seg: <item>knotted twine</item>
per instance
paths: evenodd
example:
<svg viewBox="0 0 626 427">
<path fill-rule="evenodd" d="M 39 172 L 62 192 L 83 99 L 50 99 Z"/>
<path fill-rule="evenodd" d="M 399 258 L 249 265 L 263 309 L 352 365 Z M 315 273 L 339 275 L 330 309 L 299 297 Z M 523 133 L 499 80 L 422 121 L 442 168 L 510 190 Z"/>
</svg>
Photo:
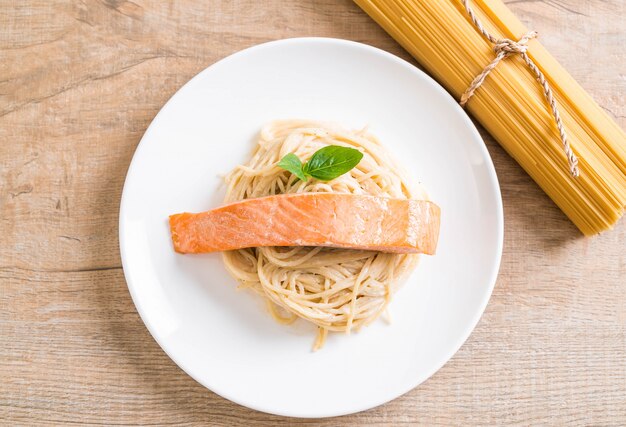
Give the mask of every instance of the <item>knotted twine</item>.
<svg viewBox="0 0 626 427">
<path fill-rule="evenodd" d="M 533 71 L 542 87 L 544 95 L 550 107 L 558 129 L 564 152 L 568 160 L 570 172 L 573 177 L 579 177 L 578 159 L 571 149 L 557 106 L 553 93 L 544 75 L 532 60 L 527 53 L 528 47 L 528 41 L 538 36 L 538 32 L 532 31 L 525 34 L 517 41 L 511 40 L 506 38 L 498 39 L 488 32 L 483 26 L 476 16 L 469 4 L 468 0 L 461 0 L 472 22 L 485 38 L 494 44 L 493 50 L 496 54 L 496 56 L 471 83 L 460 99 L 460 105 L 464 108 L 469 99 L 473 96 L 475 91 L 481 86 L 485 79 L 494 68 L 504 59 L 515 54 L 519 54 L 531 70 Z"/>
</svg>

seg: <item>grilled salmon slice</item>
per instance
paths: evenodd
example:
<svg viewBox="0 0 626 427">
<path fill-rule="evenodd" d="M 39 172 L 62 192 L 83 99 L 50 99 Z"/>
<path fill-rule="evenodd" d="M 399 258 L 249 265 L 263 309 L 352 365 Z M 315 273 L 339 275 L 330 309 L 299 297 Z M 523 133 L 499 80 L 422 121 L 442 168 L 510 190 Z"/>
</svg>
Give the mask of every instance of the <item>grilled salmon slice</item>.
<svg viewBox="0 0 626 427">
<path fill-rule="evenodd" d="M 305 193 L 301 194 L 287 194 L 242 200 L 202 213 L 182 213 L 169 216 L 170 227 L 175 250 L 180 253 L 202 253 L 268 246 L 322 246 L 380 251 L 394 253 L 417 253 L 434 254 L 437 246 L 440 222 L 440 208 L 431 201 L 395 199 L 374 196 L 328 193 Z"/>
</svg>

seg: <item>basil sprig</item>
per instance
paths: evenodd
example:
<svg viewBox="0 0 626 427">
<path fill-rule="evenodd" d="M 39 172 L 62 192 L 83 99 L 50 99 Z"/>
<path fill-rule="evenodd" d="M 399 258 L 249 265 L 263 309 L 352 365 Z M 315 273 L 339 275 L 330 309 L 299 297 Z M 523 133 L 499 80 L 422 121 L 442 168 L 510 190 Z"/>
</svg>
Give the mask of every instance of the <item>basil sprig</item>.
<svg viewBox="0 0 626 427">
<path fill-rule="evenodd" d="M 278 166 L 292 173 L 305 182 L 310 177 L 323 181 L 330 181 L 346 173 L 355 167 L 359 163 L 363 156 L 359 150 L 341 146 L 331 145 L 322 148 L 314 153 L 307 163 L 303 163 L 294 153 L 290 153 L 284 156 L 278 164 Z"/>
</svg>

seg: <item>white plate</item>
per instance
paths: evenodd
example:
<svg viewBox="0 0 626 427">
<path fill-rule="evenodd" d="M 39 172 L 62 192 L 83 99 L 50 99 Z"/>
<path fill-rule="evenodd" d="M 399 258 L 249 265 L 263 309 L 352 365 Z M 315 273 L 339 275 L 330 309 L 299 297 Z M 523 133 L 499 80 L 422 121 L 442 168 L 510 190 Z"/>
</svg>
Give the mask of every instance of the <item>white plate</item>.
<svg viewBox="0 0 626 427">
<path fill-rule="evenodd" d="M 485 308 L 496 279 L 502 250 L 503 220 L 501 197 L 493 165 L 476 128 L 450 95 L 426 75 L 408 63 L 388 53 L 366 45 L 335 39 L 303 38 L 271 42 L 241 51 L 207 68 L 178 91 L 157 115 L 145 134 L 133 158 L 124 186 L 120 216 L 120 248 L 126 280 L 138 311 L 152 335 L 170 357 L 194 379 L 225 398 L 260 411 L 298 417 L 324 417 L 352 413 L 380 405 L 418 386 L 448 361 L 470 334 Z M 390 304 L 391 325 L 381 320 L 353 335 L 331 334 L 322 351 L 310 352 L 316 330 L 302 320 L 294 326 L 279 325 L 269 316 L 261 299 L 249 291 L 236 291 L 236 284 L 224 268 L 220 254 L 194 256 L 174 254 L 166 221 L 169 214 L 184 211 L 201 211 L 220 206 L 224 193 L 221 176 L 248 158 L 261 125 L 276 118 L 303 118 L 334 121 L 353 128 L 366 125 L 423 185 L 442 210 L 442 228 L 436 257 L 423 256 L 419 267 Z"/>
</svg>

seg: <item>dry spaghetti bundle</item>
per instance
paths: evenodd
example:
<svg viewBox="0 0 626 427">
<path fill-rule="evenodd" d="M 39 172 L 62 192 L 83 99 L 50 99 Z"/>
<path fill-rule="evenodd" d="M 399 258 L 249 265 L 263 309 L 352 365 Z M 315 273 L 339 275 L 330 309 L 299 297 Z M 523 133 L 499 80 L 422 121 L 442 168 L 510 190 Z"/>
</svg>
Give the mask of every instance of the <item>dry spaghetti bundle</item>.
<svg viewBox="0 0 626 427">
<path fill-rule="evenodd" d="M 557 62 L 500 0 L 475 0 L 470 2 L 474 16 L 470 16 L 463 0 L 354 0 L 459 100 L 499 53 L 504 57 L 484 79 L 467 102 L 466 108 L 528 173 L 585 235 L 592 235 L 612 227 L 623 214 L 626 203 L 626 135 Z"/>
</svg>

